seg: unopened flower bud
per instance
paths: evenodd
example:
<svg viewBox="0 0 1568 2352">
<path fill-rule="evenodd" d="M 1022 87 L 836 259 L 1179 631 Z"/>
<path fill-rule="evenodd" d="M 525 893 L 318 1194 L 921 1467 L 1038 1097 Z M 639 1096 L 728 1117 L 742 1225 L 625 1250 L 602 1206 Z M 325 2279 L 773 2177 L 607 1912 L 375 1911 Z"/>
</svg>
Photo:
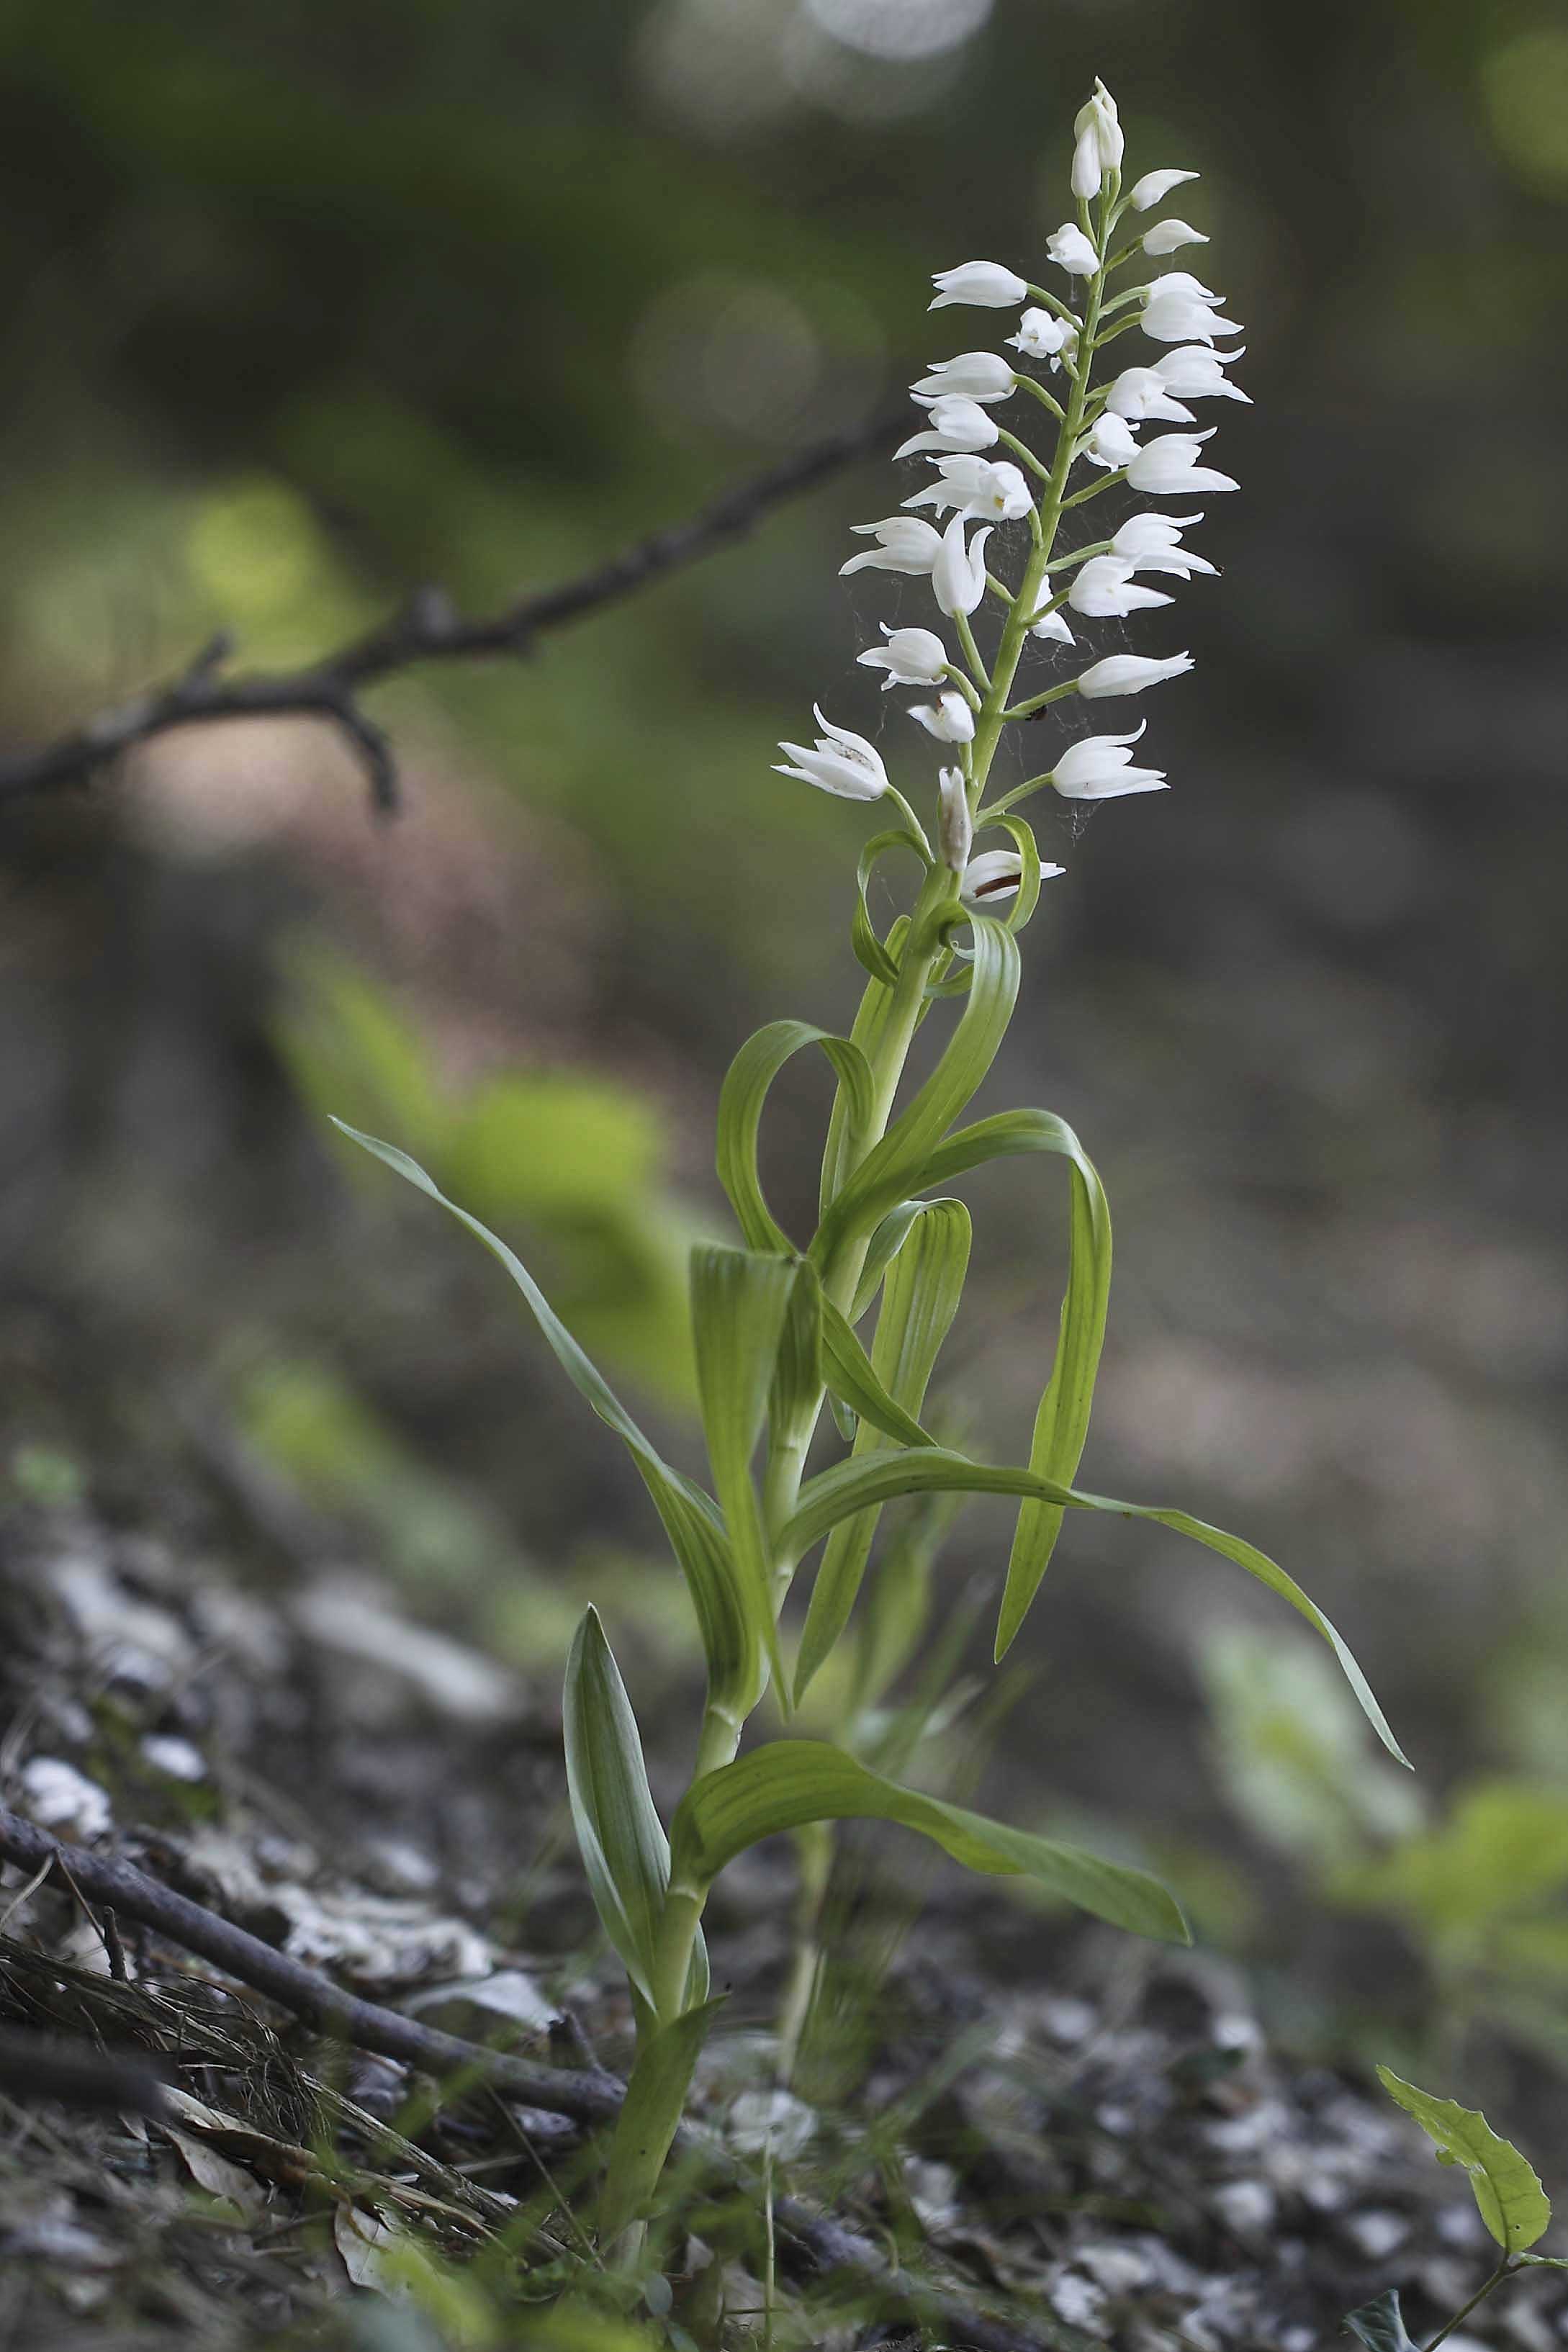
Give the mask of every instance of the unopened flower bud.
<svg viewBox="0 0 1568 2352">
<path fill-rule="evenodd" d="M 952 872 L 962 874 L 968 861 L 973 837 L 973 824 L 964 778 L 959 767 L 942 768 L 939 779 L 939 846 L 943 862 Z"/>
<path fill-rule="evenodd" d="M 1142 240 L 1142 252 L 1152 257 L 1163 257 L 1188 245 L 1211 241 L 1207 236 L 1180 219 L 1172 218 L 1158 223 L 1146 233 Z"/>
<path fill-rule="evenodd" d="M 1064 224 L 1047 238 L 1047 251 L 1048 258 L 1071 275 L 1093 276 L 1100 268 L 1100 257 L 1092 242 L 1076 224 Z"/>
<path fill-rule="evenodd" d="M 1093 665 L 1076 680 L 1078 692 L 1088 698 L 1101 698 L 1138 693 L 1155 684 L 1190 671 L 1194 667 L 1190 653 L 1184 652 L 1162 660 L 1130 655 L 1112 655 Z"/>
<path fill-rule="evenodd" d="M 961 693 L 950 689 L 940 696 L 936 704 L 911 706 L 908 714 L 937 740 L 954 744 L 962 744 L 973 740 L 974 719 L 970 704 Z"/>
<path fill-rule="evenodd" d="M 1025 299 L 1027 292 L 1026 282 L 1004 266 L 988 261 L 972 261 L 932 275 L 937 292 L 928 308 L 932 310 L 954 305 L 1007 309 Z"/>
<path fill-rule="evenodd" d="M 948 361 L 933 363 L 930 373 L 917 381 L 912 389 L 917 398 L 939 399 L 956 395 L 987 404 L 1010 396 L 1016 382 L 1014 370 L 1002 357 L 990 352 L 979 351 L 963 353 Z"/>
<path fill-rule="evenodd" d="M 1139 212 L 1147 211 L 1157 205 L 1178 185 L 1200 177 L 1194 170 L 1156 170 L 1142 176 L 1130 192 L 1127 201 L 1130 207 Z"/>
<path fill-rule="evenodd" d="M 939 605 L 949 616 L 972 614 L 981 603 L 985 592 L 984 546 L 990 535 L 989 526 L 979 530 L 966 545 L 964 538 L 964 517 L 954 514 L 942 536 L 940 550 L 931 566 L 932 587 Z"/>
<path fill-rule="evenodd" d="M 949 657 L 942 639 L 931 631 L 917 627 L 891 628 L 881 623 L 882 633 L 888 641 L 885 648 L 868 649 L 857 657 L 860 665 L 886 669 L 883 692 L 897 685 L 935 685 L 942 679 Z"/>
<path fill-rule="evenodd" d="M 1107 172 L 1121 167 L 1125 144 L 1119 122 L 1116 102 L 1097 77 L 1094 92 L 1075 119 L 1076 142 L 1070 176 L 1072 193 L 1084 201 L 1099 195 Z"/>
</svg>

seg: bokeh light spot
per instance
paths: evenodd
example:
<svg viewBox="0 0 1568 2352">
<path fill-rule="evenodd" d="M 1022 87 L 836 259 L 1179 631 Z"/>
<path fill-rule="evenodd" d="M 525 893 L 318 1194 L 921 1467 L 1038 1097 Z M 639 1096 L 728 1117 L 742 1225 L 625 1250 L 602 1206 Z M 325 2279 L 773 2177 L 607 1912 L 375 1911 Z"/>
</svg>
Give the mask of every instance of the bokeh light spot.
<svg viewBox="0 0 1568 2352">
<path fill-rule="evenodd" d="M 1481 93 L 1491 134 L 1505 160 L 1521 176 L 1544 191 L 1568 197 L 1568 28 L 1542 26 L 1517 35 L 1484 58 L 1480 68 Z"/>
<path fill-rule="evenodd" d="M 192 574 L 216 608 L 242 622 L 265 620 L 289 609 L 317 583 L 327 552 L 307 503 L 281 482 L 257 478 L 231 486 L 203 501 L 190 525 L 185 550 Z"/>
<path fill-rule="evenodd" d="M 906 60 L 939 56 L 962 45 L 982 28 L 992 14 L 993 0 L 805 0 L 805 10 L 828 34 L 847 47 L 880 58 Z"/>
</svg>

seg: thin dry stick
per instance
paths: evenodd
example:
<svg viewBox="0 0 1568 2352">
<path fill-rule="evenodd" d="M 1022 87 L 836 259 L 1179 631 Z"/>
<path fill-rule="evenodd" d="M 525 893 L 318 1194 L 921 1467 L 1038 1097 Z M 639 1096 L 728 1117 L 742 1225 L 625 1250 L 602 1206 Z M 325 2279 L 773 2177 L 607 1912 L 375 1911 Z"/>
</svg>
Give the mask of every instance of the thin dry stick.
<svg viewBox="0 0 1568 2352">
<path fill-rule="evenodd" d="M 107 1905 L 216 1966 L 318 2030 L 364 2050 L 445 2076 L 462 2071 L 520 2102 L 593 2126 L 614 2118 L 625 2096 L 625 2084 L 601 2067 L 575 2073 L 489 2050 L 345 1992 L 327 1978 L 120 1859 L 63 1843 L 24 1818 L 0 1807 L 0 1859 L 31 1872 L 58 1868 L 76 1896 Z M 833 2278 L 924 2315 L 972 2352 L 1046 2352 L 1041 2338 L 994 2320 L 894 2271 L 878 2248 L 858 2233 L 789 2198 L 777 2198 L 773 2211 L 797 2274 Z M 748 2189 L 740 2170 L 705 2136 L 686 2127 L 676 2143 L 698 2156 L 715 2188 Z"/>
<path fill-rule="evenodd" d="M 234 718 L 314 716 L 341 730 L 364 766 L 375 808 L 389 814 L 398 803 L 397 772 L 390 740 L 360 704 L 363 689 L 419 665 L 496 657 L 527 658 L 540 636 L 612 604 L 747 533 L 771 510 L 890 442 L 908 422 L 902 411 L 816 442 L 709 504 L 694 517 L 655 533 L 574 580 L 523 596 L 492 615 L 465 616 L 440 587 L 420 588 L 389 621 L 312 664 L 289 671 L 226 675 L 235 643 L 226 631 L 214 637 L 176 677 L 96 716 L 51 743 L 0 759 L 0 804 L 88 779 L 154 736 L 194 724 Z"/>
</svg>

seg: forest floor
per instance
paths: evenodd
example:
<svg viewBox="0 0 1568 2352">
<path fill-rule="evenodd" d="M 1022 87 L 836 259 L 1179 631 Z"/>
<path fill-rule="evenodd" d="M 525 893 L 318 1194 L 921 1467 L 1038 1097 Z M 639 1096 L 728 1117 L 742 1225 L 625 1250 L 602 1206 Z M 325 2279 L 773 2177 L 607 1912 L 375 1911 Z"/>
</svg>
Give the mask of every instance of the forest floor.
<svg viewBox="0 0 1568 2352">
<path fill-rule="evenodd" d="M 61 1878 L 10 1868 L 0 1894 L 0 2030 L 85 2042 L 96 2065 L 145 2060 L 169 2087 L 132 2113 L 102 2081 L 90 2105 L 43 2098 L 12 2063 L 0 2105 L 0 2352 L 200 2352 L 256 2344 L 409 2352 L 520 2344 L 1019 2346 L 1307 2352 L 1339 2340 L 1344 2313 L 1398 2284 L 1411 2325 L 1430 2332 L 1486 2275 L 1489 2248 L 1462 2175 L 1441 2169 L 1373 2086 L 1270 2047 L 1238 1974 L 1210 1956 L 1142 1946 L 932 1874 L 927 1885 L 854 1845 L 827 1969 L 791 2089 L 778 2088 L 773 2024 L 794 1945 L 790 1853 L 766 1849 L 728 1874 L 711 1916 L 715 1979 L 729 1999 L 694 2094 L 700 2126 L 741 2166 L 742 2188 L 714 2199 L 694 2183 L 663 2231 L 663 2266 L 633 2317 L 565 2332 L 544 2317 L 549 2295 L 584 2265 L 587 2130 L 468 2074 L 448 2081 L 321 2036 L 167 1936 L 112 1916 Z M 112 1854 L 366 1998 L 492 2046 L 624 2067 L 630 2021 L 575 1875 L 564 1822 L 557 1706 L 322 1559 L 281 1575 L 265 1501 L 232 1460 L 215 1476 L 210 1459 L 96 1509 L 40 1471 L 0 1509 L 0 1801 L 93 1855 Z M 1546 2272 L 1478 2313 L 1468 2337 L 1542 2352 L 1568 2339 L 1568 2292 Z M 771 2210 L 789 2192 L 901 2265 L 901 2289 L 811 2263 Z"/>
</svg>

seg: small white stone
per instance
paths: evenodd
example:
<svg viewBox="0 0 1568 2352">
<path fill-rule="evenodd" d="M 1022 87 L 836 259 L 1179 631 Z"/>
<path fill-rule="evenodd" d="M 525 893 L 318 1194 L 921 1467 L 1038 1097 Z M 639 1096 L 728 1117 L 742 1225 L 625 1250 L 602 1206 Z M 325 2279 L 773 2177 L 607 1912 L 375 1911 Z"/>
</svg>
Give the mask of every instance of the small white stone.
<svg viewBox="0 0 1568 2352">
<path fill-rule="evenodd" d="M 169 1777 L 188 1783 L 197 1783 L 207 1778 L 205 1759 L 191 1741 L 175 1735 L 150 1734 L 141 1741 L 141 1752 L 149 1766 Z"/>
<path fill-rule="evenodd" d="M 1242 2179 L 1222 2184 L 1212 2192 L 1211 2204 L 1226 2226 L 1242 2235 L 1263 2234 L 1271 2230 L 1276 2217 L 1276 2200 L 1270 2188 L 1261 2180 Z"/>
<path fill-rule="evenodd" d="M 1390 2210 L 1374 2208 L 1347 2216 L 1341 2226 L 1345 2236 L 1371 2261 L 1382 2261 L 1405 2241 L 1409 2234 L 1410 2225 L 1406 2218 Z"/>
<path fill-rule="evenodd" d="M 1098 2324 L 1103 2313 L 1107 2299 L 1102 2290 L 1091 2281 L 1075 2271 L 1067 2271 L 1048 2288 L 1048 2297 L 1058 2316 L 1069 2326 L 1089 2328 Z"/>
<path fill-rule="evenodd" d="M 1076 2046 L 1088 2039 L 1096 2023 L 1096 2012 L 1088 2001 L 1073 1997 L 1062 1996 L 1048 2000 L 1041 2005 L 1041 2020 L 1046 2031 L 1053 2040 L 1068 2046 Z"/>
<path fill-rule="evenodd" d="M 107 1833 L 112 1824 L 112 1808 L 107 1791 L 63 1759 L 35 1756 L 26 1766 L 21 1776 L 26 1809 L 36 1824 L 71 1842 L 89 1843 Z"/>
<path fill-rule="evenodd" d="M 788 2161 L 799 2156 L 812 2138 L 817 2122 L 814 2110 L 787 2092 L 777 2088 L 742 2092 L 731 2103 L 727 2122 L 727 2137 L 740 2153 L 759 2157 L 770 2152 L 775 2159 Z"/>
</svg>

